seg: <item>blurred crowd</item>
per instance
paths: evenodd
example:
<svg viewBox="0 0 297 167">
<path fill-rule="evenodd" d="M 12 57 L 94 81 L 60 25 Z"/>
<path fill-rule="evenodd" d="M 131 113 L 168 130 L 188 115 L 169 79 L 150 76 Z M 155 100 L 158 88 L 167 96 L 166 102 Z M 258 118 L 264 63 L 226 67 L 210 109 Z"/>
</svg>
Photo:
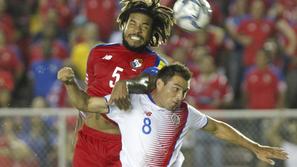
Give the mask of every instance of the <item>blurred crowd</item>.
<svg viewBox="0 0 297 167">
<path fill-rule="evenodd" d="M 212 7 L 211 23 L 207 27 L 196 32 L 187 32 L 175 26 L 170 39 L 168 43 L 153 49 L 162 55 L 167 55 L 188 66 L 193 73 L 192 85 L 187 100 L 200 109 L 263 109 L 286 108 L 297 108 L 297 0 L 208 0 Z M 0 0 L 0 108 L 25 107 L 41 108 L 46 107 L 72 107 L 68 102 L 66 90 L 56 77 L 57 71 L 64 66 L 71 66 L 75 71 L 76 75 L 81 83 L 84 83 L 88 54 L 91 48 L 97 44 L 111 42 L 121 42 L 122 35 L 118 28 L 116 20 L 120 7 L 119 0 Z M 16 134 L 3 136 L 16 138 L 33 142 L 28 144 L 35 153 L 39 155 L 37 163 L 47 163 L 38 152 L 37 145 L 45 148 L 49 142 L 53 146 L 49 149 L 55 149 L 54 133 L 42 137 L 48 140 L 35 141 L 26 139 L 26 134 L 21 132 Z M 28 128 L 37 127 L 29 125 L 36 123 L 55 129 L 54 120 L 44 120 L 40 122 L 33 119 L 22 120 L 22 124 L 27 124 Z M 176 0 L 161 0 L 161 4 L 172 7 Z M 43 129 L 30 130 L 35 137 Z M 11 144 L 8 139 L 0 139 L 0 147 L 4 143 Z M 9 129 L 2 128 L 1 134 L 9 133 Z M 25 150 L 26 145 L 14 144 Z M 9 125 L 9 120 L 2 120 Z M 33 154 L 28 151 L 26 155 Z M 5 128 L 14 128 L 9 126 Z"/>
</svg>

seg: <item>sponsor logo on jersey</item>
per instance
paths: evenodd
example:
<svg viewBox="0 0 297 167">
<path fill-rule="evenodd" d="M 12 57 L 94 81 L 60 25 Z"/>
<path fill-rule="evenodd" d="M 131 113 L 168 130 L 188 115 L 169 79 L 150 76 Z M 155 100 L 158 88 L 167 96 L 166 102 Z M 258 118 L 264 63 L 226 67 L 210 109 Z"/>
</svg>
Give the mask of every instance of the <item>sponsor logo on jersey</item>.
<svg viewBox="0 0 297 167">
<path fill-rule="evenodd" d="M 133 69 L 140 68 L 142 66 L 143 60 L 141 59 L 134 59 L 130 64 Z"/>
<path fill-rule="evenodd" d="M 151 116 L 152 114 L 153 113 L 149 111 L 145 111 L 146 116 Z"/>
<path fill-rule="evenodd" d="M 112 55 L 107 55 L 109 54 L 105 55 L 102 59 L 107 60 L 111 60 L 112 59 Z"/>
</svg>

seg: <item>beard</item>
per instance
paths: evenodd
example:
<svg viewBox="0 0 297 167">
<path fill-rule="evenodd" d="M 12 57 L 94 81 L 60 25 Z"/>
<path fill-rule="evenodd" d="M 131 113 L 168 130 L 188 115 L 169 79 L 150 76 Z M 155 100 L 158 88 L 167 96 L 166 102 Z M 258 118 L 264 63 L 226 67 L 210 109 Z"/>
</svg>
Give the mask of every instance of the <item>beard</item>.
<svg viewBox="0 0 297 167">
<path fill-rule="evenodd" d="M 124 42 L 122 42 L 125 47 L 130 50 L 136 52 L 142 52 L 147 48 L 148 44 L 148 42 L 144 43 L 144 44 L 137 47 L 134 47 L 130 45 L 129 44 L 125 38 L 124 36 L 124 32 L 122 35 L 122 41 Z"/>
</svg>

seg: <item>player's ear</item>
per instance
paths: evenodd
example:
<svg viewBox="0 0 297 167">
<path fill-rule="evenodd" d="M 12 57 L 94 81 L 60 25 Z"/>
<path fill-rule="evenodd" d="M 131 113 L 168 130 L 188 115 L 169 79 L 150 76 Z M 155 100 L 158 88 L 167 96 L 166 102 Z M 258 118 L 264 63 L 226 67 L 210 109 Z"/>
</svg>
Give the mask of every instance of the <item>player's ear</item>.
<svg viewBox="0 0 297 167">
<path fill-rule="evenodd" d="M 127 21 L 123 23 L 123 31 L 125 29 L 128 23 L 128 19 Z"/>
<path fill-rule="evenodd" d="M 156 82 L 156 87 L 157 91 L 159 91 L 164 87 L 164 83 L 162 79 L 158 78 Z"/>
</svg>

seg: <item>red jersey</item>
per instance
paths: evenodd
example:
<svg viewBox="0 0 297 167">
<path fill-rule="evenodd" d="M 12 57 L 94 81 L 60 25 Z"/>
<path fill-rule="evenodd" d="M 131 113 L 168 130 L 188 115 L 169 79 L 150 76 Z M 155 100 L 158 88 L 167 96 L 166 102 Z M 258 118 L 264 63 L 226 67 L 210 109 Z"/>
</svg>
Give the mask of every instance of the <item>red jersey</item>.
<svg viewBox="0 0 297 167">
<path fill-rule="evenodd" d="M 263 47 L 264 42 L 270 37 L 275 30 L 274 23 L 271 21 L 267 19 L 261 19 L 257 20 L 253 19 L 248 19 L 246 20 L 241 22 L 238 28 L 238 32 L 243 35 L 245 35 L 251 38 L 252 38 L 252 42 L 244 48 L 244 65 L 247 67 L 255 64 L 255 62 L 256 52 L 262 47 Z"/>
<path fill-rule="evenodd" d="M 231 101 L 233 97 L 233 92 L 227 81 L 227 79 L 224 75 L 216 73 L 214 73 L 208 78 L 202 75 L 200 75 L 197 77 L 192 79 L 191 82 L 191 89 L 189 92 L 188 99 L 189 99 L 193 102 L 195 106 L 199 107 L 201 109 L 215 109 L 219 108 L 214 104 L 215 101 L 219 101 L 220 103 L 227 102 Z"/>
<path fill-rule="evenodd" d="M 88 84 L 87 93 L 91 96 L 104 96 L 111 93 L 112 89 L 117 81 L 122 80 L 127 80 L 135 77 L 142 73 L 146 68 L 154 66 L 160 68 L 164 67 L 165 63 L 156 53 L 148 49 L 140 53 L 129 50 L 124 46 L 120 44 L 109 44 L 107 45 L 98 45 L 91 50 L 88 60 L 87 69 L 87 76 L 86 80 Z"/>
<path fill-rule="evenodd" d="M 6 42 L 8 43 L 12 43 L 14 40 L 15 30 L 16 32 L 15 27 L 13 22 L 13 18 L 10 15 L 2 13 L 0 17 L 0 28 L 3 33 L 3 34 L 5 37 Z"/>
<path fill-rule="evenodd" d="M 10 90 L 8 91 L 13 91 L 14 87 L 14 81 L 13 77 L 10 72 L 0 70 L 0 89 L 3 88 Z"/>
<path fill-rule="evenodd" d="M 52 46 L 52 56 L 60 60 L 64 60 L 69 57 L 68 49 L 67 45 L 62 41 L 57 39 L 53 41 Z M 45 56 L 44 57 L 42 42 L 40 41 L 37 42 L 32 44 L 30 50 L 30 58 L 29 63 L 31 64 L 34 62 L 41 60 L 43 60 Z"/>
<path fill-rule="evenodd" d="M 268 68 L 261 70 L 257 68 L 254 68 L 249 71 L 246 76 L 244 80 L 244 89 L 248 96 L 248 108 L 257 109 L 272 109 L 276 107 L 277 99 L 282 89 L 284 83 L 280 78 L 275 70 L 270 67 L 266 67 Z"/>
<path fill-rule="evenodd" d="M 118 10 L 118 0 L 83 0 L 85 1 L 81 1 L 84 3 L 85 15 L 90 22 L 96 23 L 99 29 L 99 35 L 101 40 L 106 41 L 108 40 L 110 36 L 114 29 L 113 28 L 115 24 L 116 17 Z"/>
<path fill-rule="evenodd" d="M 0 70 L 2 70 L 6 71 L 10 73 L 15 77 L 16 74 L 23 70 L 23 66 L 22 62 L 18 59 L 17 55 L 10 49 L 7 47 L 2 47 L 4 48 L 0 48 Z"/>
</svg>

